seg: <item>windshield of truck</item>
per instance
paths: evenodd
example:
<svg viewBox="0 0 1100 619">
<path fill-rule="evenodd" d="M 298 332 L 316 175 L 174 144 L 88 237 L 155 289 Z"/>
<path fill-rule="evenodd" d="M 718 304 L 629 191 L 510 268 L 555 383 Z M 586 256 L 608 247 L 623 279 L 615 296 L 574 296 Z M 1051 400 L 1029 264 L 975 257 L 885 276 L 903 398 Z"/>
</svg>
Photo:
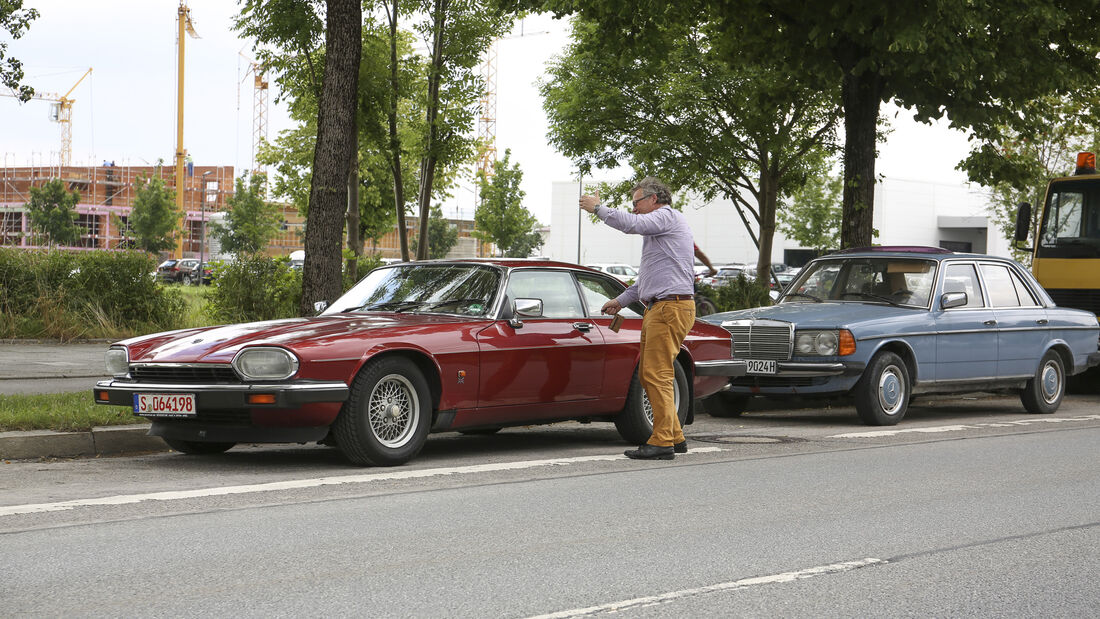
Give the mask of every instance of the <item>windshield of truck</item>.
<svg viewBox="0 0 1100 619">
<path fill-rule="evenodd" d="M 1100 177 L 1094 177 L 1084 179 L 1058 182 L 1049 190 L 1040 230 L 1037 256 L 1043 258 L 1100 258 Z"/>
</svg>

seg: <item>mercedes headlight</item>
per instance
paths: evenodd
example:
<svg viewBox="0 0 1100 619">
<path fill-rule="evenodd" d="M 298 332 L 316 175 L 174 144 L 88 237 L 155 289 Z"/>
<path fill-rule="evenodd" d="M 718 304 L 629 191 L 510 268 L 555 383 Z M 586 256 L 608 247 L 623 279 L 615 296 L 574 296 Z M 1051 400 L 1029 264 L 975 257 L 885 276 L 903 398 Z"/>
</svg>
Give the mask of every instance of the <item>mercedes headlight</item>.
<svg viewBox="0 0 1100 619">
<path fill-rule="evenodd" d="M 245 349 L 238 353 L 232 362 L 233 369 L 245 380 L 279 380 L 291 377 L 298 371 L 299 361 L 295 355 L 283 348 L 271 347 L 254 347 Z"/>
<path fill-rule="evenodd" d="M 105 354 L 105 364 L 107 372 L 115 377 L 124 377 L 128 375 L 128 366 L 129 362 L 127 349 L 119 347 L 115 347 L 108 350 Z"/>
<path fill-rule="evenodd" d="M 804 356 L 831 356 L 836 355 L 838 351 L 839 337 L 838 330 L 816 330 L 814 331 L 801 331 L 796 334 L 795 350 L 798 354 Z"/>
</svg>

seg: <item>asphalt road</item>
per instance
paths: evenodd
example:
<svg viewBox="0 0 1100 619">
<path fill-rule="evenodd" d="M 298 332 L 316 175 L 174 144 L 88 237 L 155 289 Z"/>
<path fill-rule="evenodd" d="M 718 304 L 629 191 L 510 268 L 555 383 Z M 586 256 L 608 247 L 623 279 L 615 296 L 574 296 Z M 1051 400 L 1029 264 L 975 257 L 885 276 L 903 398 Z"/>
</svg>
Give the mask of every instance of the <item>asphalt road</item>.
<svg viewBox="0 0 1100 619">
<path fill-rule="evenodd" d="M 216 458 L 174 455 L 0 463 L 0 616 L 55 615 L 107 616 L 351 614 L 377 616 L 806 616 L 1096 616 L 1100 611 L 1100 473 L 1100 396 L 1073 396 L 1055 416 L 1027 416 L 1013 396 L 919 401 L 899 427 L 876 428 L 860 425 L 849 407 L 757 411 L 737 419 L 702 418 L 688 429 L 692 452 L 671 462 L 627 461 L 612 427 L 596 424 L 510 429 L 489 437 L 433 435 L 421 457 L 407 466 L 388 469 L 348 467 L 332 449 L 314 446 L 243 447 Z"/>
</svg>

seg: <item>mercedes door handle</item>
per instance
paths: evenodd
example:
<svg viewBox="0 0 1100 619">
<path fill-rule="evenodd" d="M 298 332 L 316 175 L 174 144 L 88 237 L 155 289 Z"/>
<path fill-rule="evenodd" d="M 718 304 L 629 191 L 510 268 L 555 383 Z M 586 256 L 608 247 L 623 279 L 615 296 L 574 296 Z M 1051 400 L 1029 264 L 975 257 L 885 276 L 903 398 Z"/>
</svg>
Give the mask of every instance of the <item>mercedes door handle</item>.
<svg viewBox="0 0 1100 619">
<path fill-rule="evenodd" d="M 1038 319 L 1037 318 L 1036 323 L 1040 325 L 1044 325 L 1048 324 L 1048 319 Z"/>
<path fill-rule="evenodd" d="M 586 332 L 590 331 L 593 327 L 592 323 L 582 322 L 575 322 L 572 326 L 577 330 L 582 332 Z"/>
<path fill-rule="evenodd" d="M 984 325 L 989 326 L 994 326 L 998 323 L 995 319 L 991 319 L 983 322 Z"/>
</svg>

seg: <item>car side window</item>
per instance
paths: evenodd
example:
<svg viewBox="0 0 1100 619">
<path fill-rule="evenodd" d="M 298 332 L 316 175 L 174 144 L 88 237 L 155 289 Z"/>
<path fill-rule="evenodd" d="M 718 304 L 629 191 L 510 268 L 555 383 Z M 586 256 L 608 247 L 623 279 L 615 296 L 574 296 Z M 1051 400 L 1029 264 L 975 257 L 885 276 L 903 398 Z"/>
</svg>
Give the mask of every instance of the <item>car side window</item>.
<svg viewBox="0 0 1100 619">
<path fill-rule="evenodd" d="M 604 278 L 587 274 L 578 273 L 577 277 L 581 286 L 581 290 L 587 305 L 589 317 L 597 317 L 601 316 L 600 310 L 605 303 L 621 294 L 622 290 L 621 286 L 611 282 Z M 639 304 L 633 304 L 622 309 L 620 313 L 625 318 L 635 318 L 641 316 Z"/>
<path fill-rule="evenodd" d="M 1039 306 L 1040 304 L 1028 287 L 1016 273 L 1010 270 L 1010 275 L 1018 297 L 1021 306 L 1032 307 Z"/>
<path fill-rule="evenodd" d="M 973 264 L 949 264 L 945 270 L 944 293 L 957 292 L 966 292 L 968 301 L 964 308 L 984 307 L 984 299 L 979 285 L 976 271 Z"/>
<path fill-rule="evenodd" d="M 508 298 L 512 300 L 519 298 L 533 298 L 543 300 L 543 318 L 578 318 L 584 316 L 583 306 L 572 276 L 568 271 L 516 270 L 510 275 L 507 290 Z"/>
<path fill-rule="evenodd" d="M 1002 265 L 981 264 L 980 268 L 990 299 L 990 304 L 994 307 L 1017 307 L 1022 304 L 1008 268 Z"/>
</svg>

